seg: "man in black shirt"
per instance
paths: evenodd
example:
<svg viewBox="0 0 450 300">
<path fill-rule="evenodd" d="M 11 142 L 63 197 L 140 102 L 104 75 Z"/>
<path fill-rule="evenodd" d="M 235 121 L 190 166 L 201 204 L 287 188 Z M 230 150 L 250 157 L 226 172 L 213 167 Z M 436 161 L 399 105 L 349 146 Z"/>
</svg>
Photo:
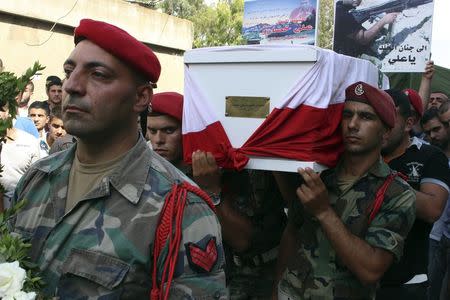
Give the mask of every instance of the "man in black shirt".
<svg viewBox="0 0 450 300">
<path fill-rule="evenodd" d="M 400 172 L 407 176 L 407 181 L 416 192 L 416 220 L 405 242 L 404 253 L 403 257 L 399 263 L 392 266 L 382 279 L 381 288 L 377 294 L 377 299 L 426 299 L 427 280 L 428 238 L 432 225 L 440 216 L 447 200 L 450 183 L 450 177 L 447 158 L 443 152 L 436 147 L 427 144 L 415 137 L 410 140 L 410 132 L 414 124 L 409 101 L 407 97 L 403 92 L 395 90 L 388 90 L 396 105 L 397 117 L 396 124 L 392 131 L 387 143 L 383 146 L 382 154 L 391 168 Z"/>
<path fill-rule="evenodd" d="M 376 37 L 385 25 L 393 23 L 396 19 L 397 13 L 391 13 L 387 14 L 377 22 L 369 29 L 366 30 L 363 26 L 356 21 L 349 11 L 350 10 L 359 6 L 362 0 L 343 0 L 341 1 L 337 1 L 336 6 L 336 15 L 335 17 L 336 23 L 334 35 L 334 46 L 333 50 L 338 53 L 356 57 L 364 53 L 368 46 Z"/>
</svg>

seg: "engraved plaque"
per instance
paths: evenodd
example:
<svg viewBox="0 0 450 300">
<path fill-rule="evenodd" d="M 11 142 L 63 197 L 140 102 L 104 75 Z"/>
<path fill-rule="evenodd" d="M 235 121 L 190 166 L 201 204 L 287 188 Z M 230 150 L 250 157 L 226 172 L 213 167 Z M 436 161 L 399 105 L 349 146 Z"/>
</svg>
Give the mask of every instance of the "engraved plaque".
<svg viewBox="0 0 450 300">
<path fill-rule="evenodd" d="M 228 117 L 256 118 L 266 118 L 270 111 L 270 97 L 258 97 L 236 96 L 226 96 L 226 104 L 225 115 Z"/>
</svg>

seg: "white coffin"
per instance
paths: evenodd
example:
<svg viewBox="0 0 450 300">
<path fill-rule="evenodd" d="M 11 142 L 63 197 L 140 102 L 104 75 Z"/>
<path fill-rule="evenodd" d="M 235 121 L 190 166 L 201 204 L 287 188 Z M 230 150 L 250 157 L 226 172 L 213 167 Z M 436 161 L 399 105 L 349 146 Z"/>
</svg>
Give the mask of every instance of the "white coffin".
<svg viewBox="0 0 450 300">
<path fill-rule="evenodd" d="M 321 49 L 310 46 L 268 46 L 254 45 L 256 46 L 221 47 L 197 49 L 185 52 L 184 61 L 188 68 L 189 74 L 210 102 L 209 106 L 213 109 L 223 126 L 233 147 L 237 148 L 241 147 L 265 119 L 261 118 L 246 118 L 230 117 L 225 115 L 225 97 L 230 96 L 270 97 L 270 112 L 276 106 L 282 103 L 287 94 L 303 75 L 311 69 L 318 59 Z M 254 157 L 250 156 L 250 161 L 245 168 L 254 169 L 295 172 L 300 167 L 310 167 L 317 171 L 324 170 L 324 166 L 312 161 L 294 161 L 277 157 L 269 158 Z M 185 88 L 185 95 L 190 91 Z M 377 73 L 375 66 L 372 71 Z"/>
</svg>

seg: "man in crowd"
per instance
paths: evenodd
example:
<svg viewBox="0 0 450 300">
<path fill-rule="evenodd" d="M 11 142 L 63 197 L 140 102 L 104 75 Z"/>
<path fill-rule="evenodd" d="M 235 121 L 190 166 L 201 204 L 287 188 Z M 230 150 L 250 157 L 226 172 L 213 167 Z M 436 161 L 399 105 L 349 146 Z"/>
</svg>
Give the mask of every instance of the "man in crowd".
<svg viewBox="0 0 450 300">
<path fill-rule="evenodd" d="M 434 91 L 432 92 L 431 92 L 428 103 L 428 109 L 432 107 L 440 108 L 441 105 L 449 100 L 448 96 L 444 93 L 440 91 Z"/>
<path fill-rule="evenodd" d="M 39 149 L 39 143 L 37 138 L 30 134 L 20 129 L 15 127 L 7 129 L 5 140 L 1 147 L 1 164 L 3 168 L 0 178 L 0 182 L 5 189 L 5 190 L 0 208 L 9 208 L 11 205 L 11 199 L 17 184 L 19 180 L 25 173 L 29 169 L 32 164 L 40 158 Z M 0 119 L 4 120 L 9 117 L 9 108 L 7 103 L 5 106 L 0 109 Z"/>
<path fill-rule="evenodd" d="M 61 106 L 62 96 L 62 83 L 61 79 L 57 76 L 48 76 L 46 82 L 46 93 L 48 98 L 46 101 L 50 108 L 51 109 L 55 106 Z"/>
<path fill-rule="evenodd" d="M 213 155 L 199 150 L 194 152 L 192 156 L 192 169 L 183 163 L 183 150 L 181 129 L 183 105 L 183 96 L 177 93 L 168 92 L 156 94 L 151 102 L 151 111 L 147 119 L 147 135 L 155 151 L 191 176 L 197 184 L 210 194 L 216 205 L 216 212 L 222 227 L 227 263 L 227 276 L 231 299 L 270 299 L 275 263 L 278 251 L 278 245 L 286 222 L 286 218 L 283 208 L 283 201 L 271 172 L 247 170 L 239 172 L 229 171 L 220 172 Z"/>
<path fill-rule="evenodd" d="M 411 134 L 418 137 L 423 139 L 424 138 L 424 134 L 421 126 L 420 125 L 420 120 L 424 112 L 423 103 L 422 99 L 419 93 L 413 89 L 408 88 L 408 89 L 403 90 L 403 91 L 409 99 L 411 112 L 411 117 L 414 125 L 411 131 Z"/>
<path fill-rule="evenodd" d="M 58 107 L 54 107 L 51 111 L 48 125 L 49 129 L 46 140 L 49 147 L 53 147 L 52 146 L 56 140 L 65 136 L 66 134 L 62 117 L 61 107 L 56 106 Z"/>
<path fill-rule="evenodd" d="M 150 149 L 139 132 L 136 120 L 141 111 L 147 110 L 152 94 L 152 84 L 159 80 L 160 64 L 152 50 L 118 27 L 85 18 L 75 30 L 75 48 L 64 63 L 66 78 L 64 89 L 67 94 L 62 105 L 64 125 L 68 133 L 78 137 L 76 146 L 39 161 L 24 175 L 15 192 L 14 200 L 27 199 L 27 203 L 11 224 L 13 230 L 31 242 L 30 257 L 39 267 L 46 285 L 45 294 L 63 299 L 76 298 L 95 299 L 149 299 L 189 299 L 225 299 L 226 295 L 223 252 L 220 227 L 209 199 L 196 187 L 188 183 L 189 179 Z M 164 231 L 171 227 L 173 219 L 173 231 Z"/>
<path fill-rule="evenodd" d="M 428 276 L 429 282 L 428 295 L 428 299 L 448 299 L 448 264 L 447 262 L 450 257 L 447 253 L 450 243 L 447 242 L 450 237 L 450 227 L 447 225 L 450 224 L 450 197 L 449 197 L 441 217 L 434 223 L 429 236 L 429 247 Z M 449 160 L 450 167 L 450 150 L 448 122 L 450 119 L 450 102 L 443 103 L 438 111 L 437 107 L 432 107 L 426 111 L 421 121 L 421 123 L 428 140 L 435 146 L 440 148 L 446 155 Z"/>
<path fill-rule="evenodd" d="M 49 146 L 47 143 L 47 128 L 49 120 L 50 110 L 48 104 L 45 102 L 40 101 L 36 101 L 31 103 L 28 110 L 28 116 L 34 123 L 39 134 L 40 146 L 41 151 L 40 152 L 40 157 L 42 158 L 48 155 L 49 150 Z"/>
<path fill-rule="evenodd" d="M 383 278 L 381 282 L 381 288 L 377 295 L 377 299 L 385 299 L 390 297 L 398 299 L 425 299 L 428 285 L 427 277 L 428 253 L 428 238 L 432 225 L 440 216 L 447 200 L 450 183 L 450 177 L 447 158 L 438 148 L 425 144 L 416 137 L 410 138 L 410 133 L 414 123 L 408 98 L 402 91 L 394 90 L 388 90 L 396 105 L 397 120 L 389 138 L 383 146 L 382 155 L 391 168 L 407 176 L 407 181 L 413 189 L 416 196 L 416 219 L 409 235 L 405 242 L 405 248 L 402 260 L 397 264 L 393 265 Z"/>
<path fill-rule="evenodd" d="M 356 21 L 349 11 L 357 7 L 361 4 L 362 0 L 343 0 L 336 2 L 336 19 L 339 25 L 335 27 L 334 40 L 334 50 L 335 52 L 356 57 L 367 51 L 367 47 L 378 35 L 385 25 L 392 24 L 395 20 L 398 13 L 389 13 L 384 16 L 369 29 L 366 30 L 363 26 Z"/>
<path fill-rule="evenodd" d="M 420 84 L 419 93 L 423 101 L 423 105 L 424 109 L 428 109 L 434 106 L 435 107 L 439 108 L 441 105 L 449 100 L 447 95 L 444 92 L 435 90 L 436 91 L 431 91 L 431 85 L 435 70 L 434 66 L 434 62 L 430 60 L 426 64 L 424 72 L 422 75 L 421 83 Z"/>
<path fill-rule="evenodd" d="M 391 98 L 383 91 L 363 82 L 358 82 L 349 86 L 344 93 L 346 97 L 341 124 L 344 141 L 344 153 L 337 167 L 317 174 L 311 169 L 299 169 L 302 181 L 296 192 L 298 197 L 291 205 L 289 212 L 289 221 L 282 238 L 278 260 L 277 275 L 282 277 L 278 287 L 278 299 L 372 299 L 379 279 L 392 263 L 399 260 L 402 254 L 404 241 L 414 220 L 414 195 L 407 184 L 382 161 L 380 155 L 382 144 L 387 138 L 395 122 L 395 108 Z"/>
<path fill-rule="evenodd" d="M 17 99 L 18 103 L 18 106 L 17 115 L 21 117 L 27 117 L 28 113 L 29 103 L 34 91 L 34 84 L 31 80 L 26 86 L 24 91 L 19 94 Z"/>
</svg>

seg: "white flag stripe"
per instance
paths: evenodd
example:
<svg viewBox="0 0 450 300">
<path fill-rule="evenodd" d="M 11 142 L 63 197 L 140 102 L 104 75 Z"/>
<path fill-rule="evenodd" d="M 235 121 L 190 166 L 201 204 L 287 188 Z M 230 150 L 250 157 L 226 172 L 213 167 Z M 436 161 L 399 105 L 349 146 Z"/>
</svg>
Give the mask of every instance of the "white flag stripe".
<svg viewBox="0 0 450 300">
<path fill-rule="evenodd" d="M 207 126 L 219 120 L 216 114 L 215 114 L 201 89 L 192 77 L 188 66 L 185 66 L 185 91 L 183 107 L 182 130 L 182 135 L 191 132 L 196 132 L 204 130 Z"/>
<path fill-rule="evenodd" d="M 292 88 L 282 103 L 278 108 L 285 108 L 283 107 L 295 108 L 302 104 L 319 108 L 327 108 L 329 104 L 343 103 L 345 98 L 345 89 L 350 85 L 358 81 L 363 81 L 374 86 L 378 86 L 378 70 L 371 62 L 364 60 L 342 55 L 329 50 L 317 48 L 319 54 L 317 62 L 314 65 Z M 384 86 L 387 81 L 383 80 Z M 382 88 L 388 88 L 387 85 Z"/>
<path fill-rule="evenodd" d="M 313 48 L 317 53 L 317 62 L 306 73 L 301 75 L 277 108 L 283 108 L 288 107 L 293 109 L 302 104 L 318 108 L 326 108 L 331 104 L 342 103 L 345 98 L 345 89 L 354 82 L 363 81 L 374 86 L 378 86 L 378 70 L 371 62 L 364 60 L 338 54 L 332 51 L 311 46 L 299 45 L 252 45 L 250 46 L 241 46 L 202 48 L 188 51 L 185 56 L 185 86 L 182 133 L 197 132 L 204 130 L 207 126 L 219 120 L 217 115 L 212 108 L 204 93 L 193 77 L 187 64 L 190 59 L 197 59 L 201 57 L 207 57 L 219 53 L 224 54 L 238 51 L 259 52 L 270 51 L 272 56 L 274 50 L 280 49 L 283 53 L 282 57 L 287 57 L 286 53 L 292 52 L 292 58 L 303 49 L 305 54 Z M 383 75 L 383 89 L 389 88 L 387 77 Z"/>
</svg>

